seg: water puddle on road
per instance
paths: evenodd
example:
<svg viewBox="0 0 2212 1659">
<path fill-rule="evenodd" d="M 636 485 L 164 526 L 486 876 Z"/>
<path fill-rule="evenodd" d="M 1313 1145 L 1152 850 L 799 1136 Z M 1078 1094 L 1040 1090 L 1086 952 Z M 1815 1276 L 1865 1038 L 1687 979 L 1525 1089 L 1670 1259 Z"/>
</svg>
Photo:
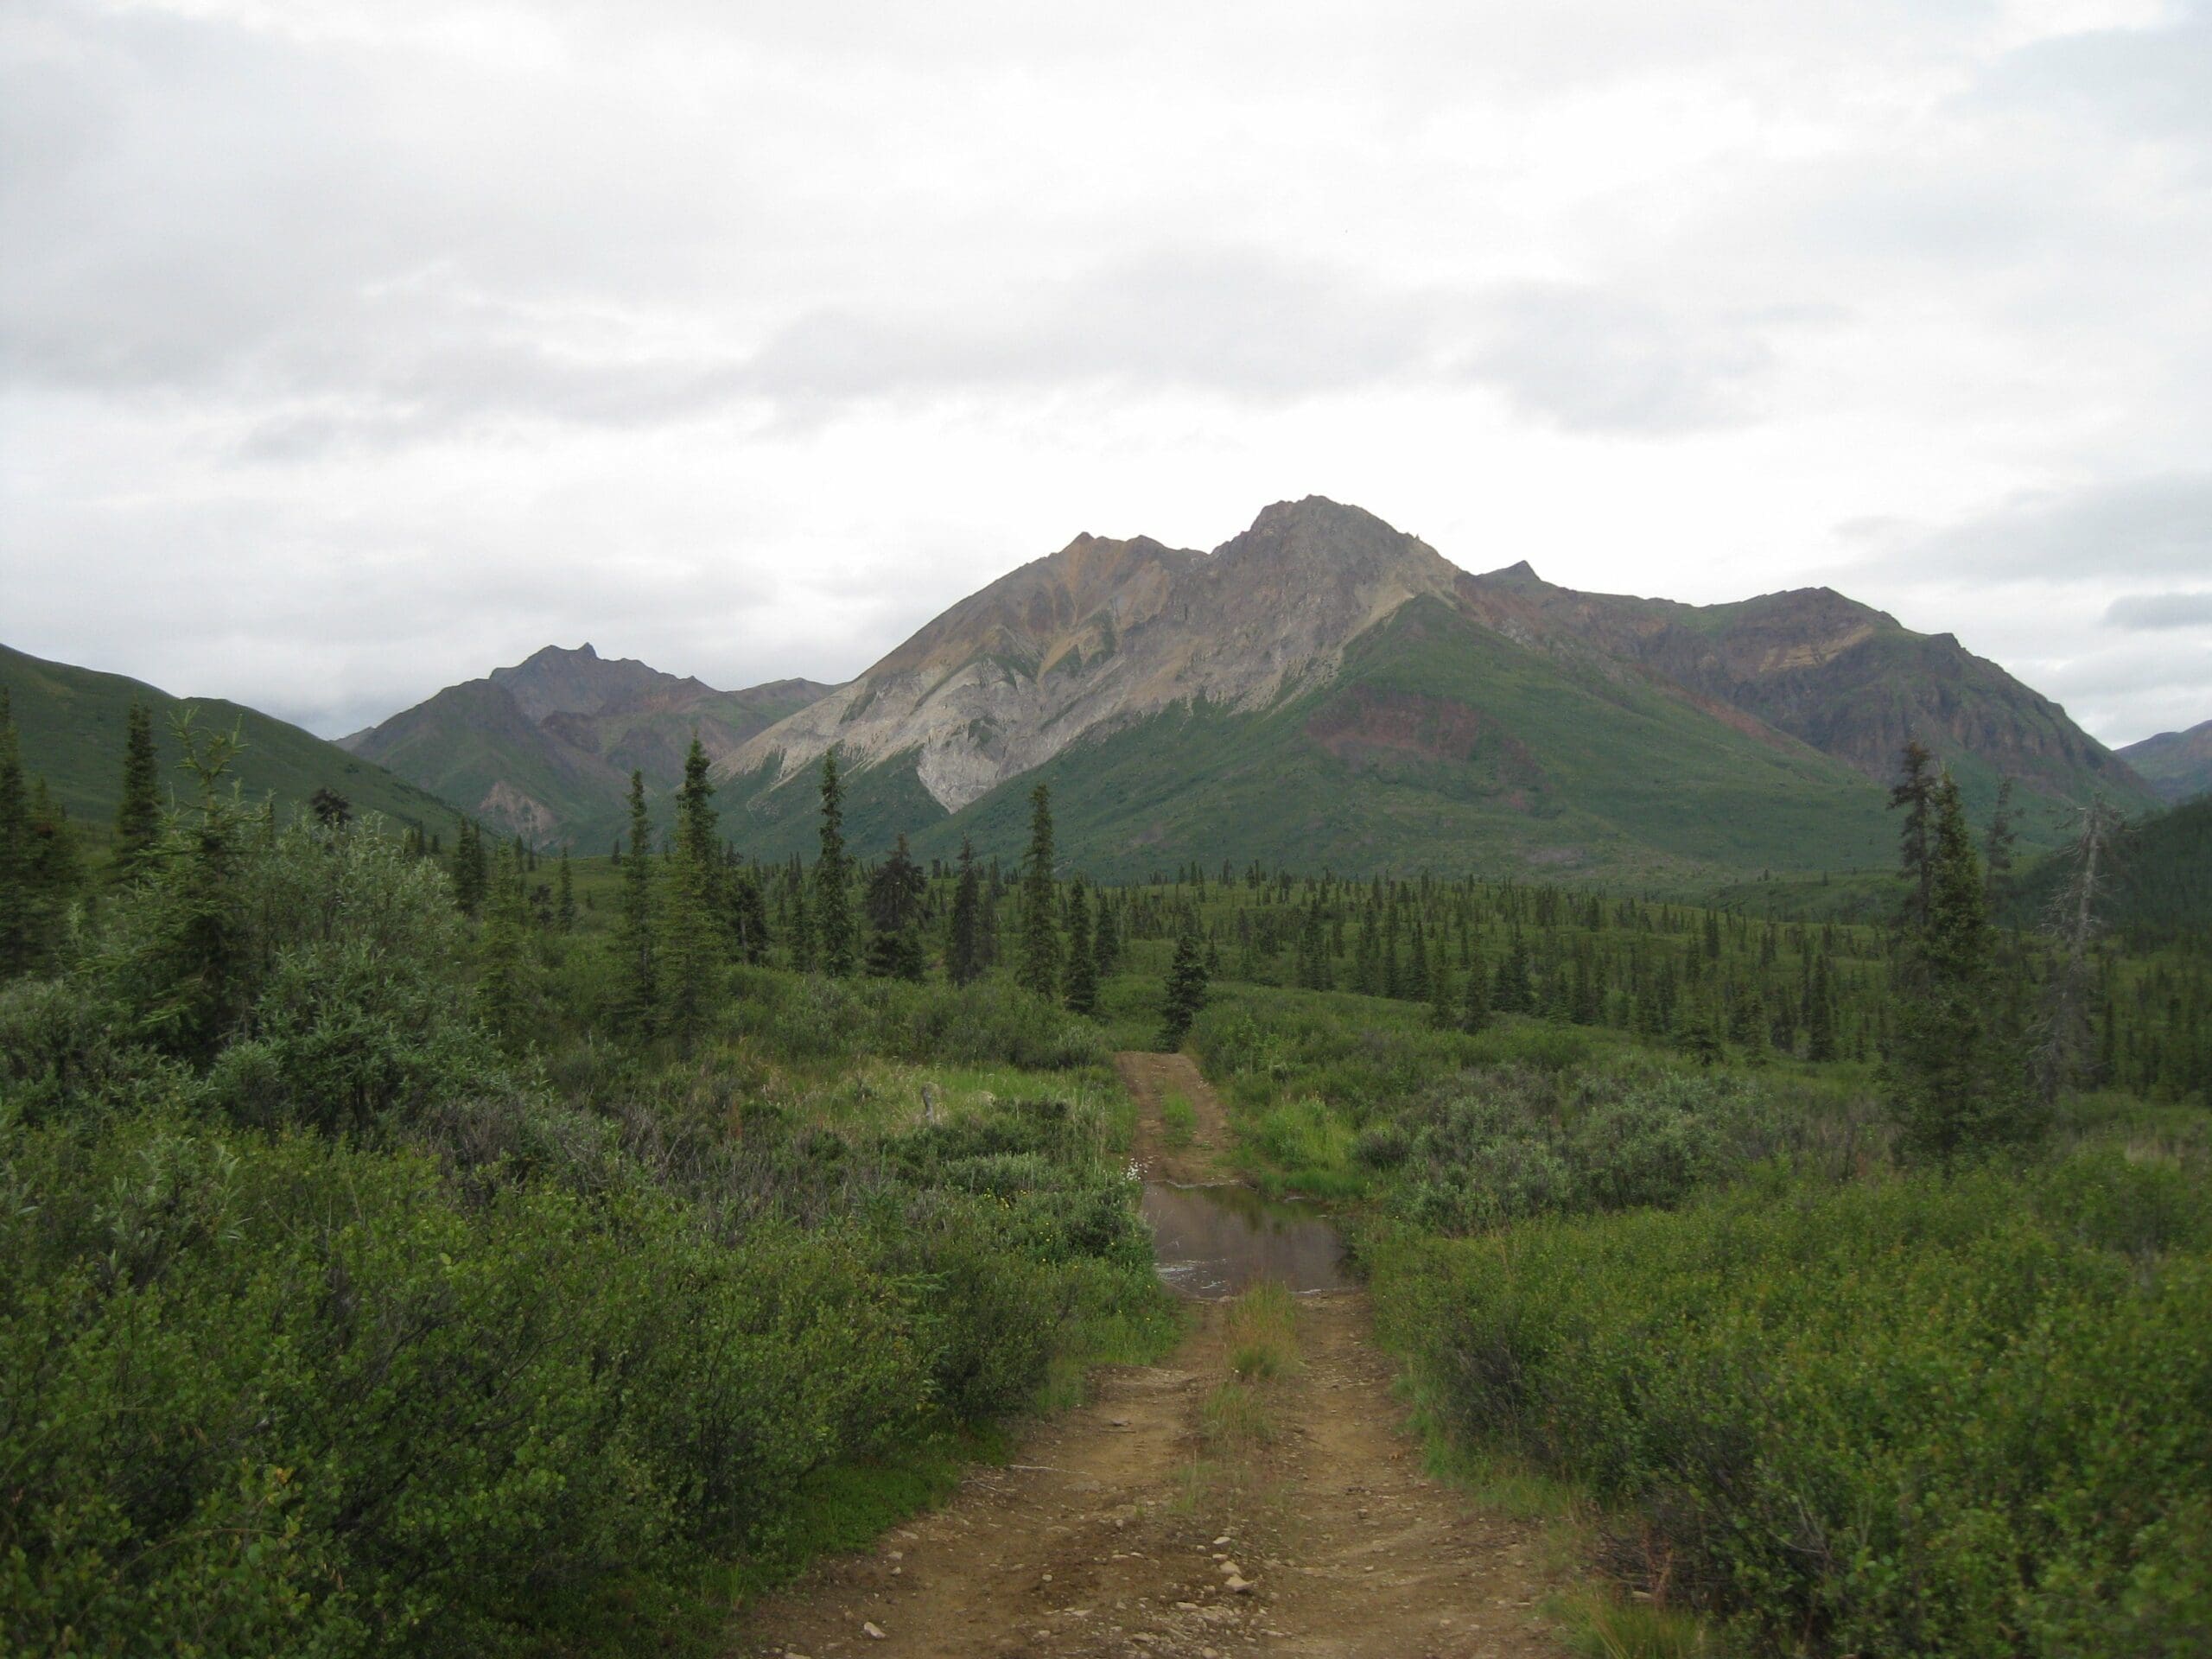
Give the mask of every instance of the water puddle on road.
<svg viewBox="0 0 2212 1659">
<path fill-rule="evenodd" d="M 1179 1186 L 1162 1182 L 1145 1183 L 1141 1211 L 1154 1230 L 1157 1268 L 1161 1278 L 1179 1293 L 1202 1300 L 1225 1298 L 1265 1281 L 1281 1283 L 1295 1293 L 1351 1287 L 1344 1268 L 1344 1245 L 1332 1227 L 1301 1206 L 1270 1201 L 1251 1189 L 1239 1185 Z"/>
</svg>

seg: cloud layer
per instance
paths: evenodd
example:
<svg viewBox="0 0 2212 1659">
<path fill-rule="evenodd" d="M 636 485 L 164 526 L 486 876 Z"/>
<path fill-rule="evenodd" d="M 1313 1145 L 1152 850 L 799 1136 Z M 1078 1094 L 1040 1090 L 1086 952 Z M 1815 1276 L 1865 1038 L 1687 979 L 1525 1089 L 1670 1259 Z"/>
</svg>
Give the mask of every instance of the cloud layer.
<svg viewBox="0 0 2212 1659">
<path fill-rule="evenodd" d="M 2211 566 L 2212 5 L 2147 0 L 1980 0 L 1842 8 L 1584 0 L 1530 10 L 1420 3 L 1052 7 L 982 0 L 926 9 L 584 0 L 530 8 L 467 0 L 19 0 L 0 22 L 0 636 L 22 647 L 253 701 L 338 731 L 547 642 L 581 640 L 722 683 L 850 674 L 945 603 L 1084 527 L 1210 546 L 1270 499 L 1320 491 L 1365 504 L 1476 569 L 1528 557 L 1557 581 L 1710 600 L 1823 579 L 2001 658 L 2115 741 L 2212 715 L 2212 627 L 2192 582 Z"/>
</svg>

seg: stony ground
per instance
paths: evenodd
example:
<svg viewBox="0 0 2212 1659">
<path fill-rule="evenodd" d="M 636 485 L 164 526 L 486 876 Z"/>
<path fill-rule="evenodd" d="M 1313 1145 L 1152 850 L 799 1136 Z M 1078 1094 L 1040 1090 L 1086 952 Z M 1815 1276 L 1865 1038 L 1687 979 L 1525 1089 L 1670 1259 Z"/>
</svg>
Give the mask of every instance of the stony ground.
<svg viewBox="0 0 2212 1659">
<path fill-rule="evenodd" d="M 1300 1299 L 1297 1370 L 1266 1387 L 1267 1437 L 1229 1446 L 1202 1433 L 1201 1405 L 1227 1375 L 1223 1304 L 1198 1304 L 1189 1338 L 1166 1363 L 1097 1372 L 1090 1404 L 1036 1427 L 1009 1465 L 975 1469 L 950 1504 L 886 1536 L 872 1554 L 822 1563 L 783 1593 L 748 1611 L 734 1630 L 733 1654 L 817 1659 L 834 1653 L 1039 1659 L 1105 1655 L 1222 1659 L 1249 1654 L 1395 1659 L 1562 1655 L 1536 1607 L 1548 1588 L 1532 1528 L 1474 1510 L 1424 1473 L 1390 1389 L 1391 1368 L 1370 1341 L 1365 1295 L 1346 1291 Z M 1133 1054 L 1121 1066 L 1144 1112 L 1139 1160 L 1172 1179 L 1205 1179 L 1228 1140 L 1222 1109 L 1184 1058 Z M 1166 1149 L 1159 1135 L 1158 1102 L 1171 1087 L 1197 1108 L 1199 1127 L 1188 1148 Z"/>
</svg>

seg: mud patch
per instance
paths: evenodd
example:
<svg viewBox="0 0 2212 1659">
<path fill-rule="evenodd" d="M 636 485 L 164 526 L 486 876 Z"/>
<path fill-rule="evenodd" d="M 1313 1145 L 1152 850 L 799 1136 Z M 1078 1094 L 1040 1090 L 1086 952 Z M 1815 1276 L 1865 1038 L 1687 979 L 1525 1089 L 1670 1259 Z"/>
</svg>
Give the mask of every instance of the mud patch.
<svg viewBox="0 0 2212 1659">
<path fill-rule="evenodd" d="M 1200 1299 L 1226 1298 L 1259 1283 L 1273 1281 L 1299 1294 L 1351 1288 L 1344 1269 L 1344 1246 L 1332 1225 L 1295 1205 L 1271 1202 L 1249 1188 L 1236 1185 L 1185 1186 L 1149 1181 L 1142 1198 L 1142 1214 L 1154 1230 L 1158 1272 L 1167 1284 L 1182 1294 Z"/>
</svg>

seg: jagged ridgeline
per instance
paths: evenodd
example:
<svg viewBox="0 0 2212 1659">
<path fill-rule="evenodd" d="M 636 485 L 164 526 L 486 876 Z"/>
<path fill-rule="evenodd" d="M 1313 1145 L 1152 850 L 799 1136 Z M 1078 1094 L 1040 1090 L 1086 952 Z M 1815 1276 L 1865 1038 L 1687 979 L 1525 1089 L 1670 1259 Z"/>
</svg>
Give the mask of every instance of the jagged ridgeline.
<svg viewBox="0 0 2212 1659">
<path fill-rule="evenodd" d="M 1477 575 L 1362 509 L 1312 498 L 1274 505 L 1212 553 L 1084 535 L 959 601 L 847 685 L 785 679 L 731 692 L 583 647 L 549 647 L 340 740 L 340 746 L 510 837 L 601 853 L 624 832 L 628 777 L 639 771 L 660 821 L 695 733 L 712 762 L 723 835 L 770 860 L 813 848 L 813 774 L 833 744 L 845 757 L 847 830 L 857 855 L 880 856 L 904 833 L 919 856 L 950 856 L 967 836 L 988 855 L 1017 852 L 1033 785 L 1051 785 L 1067 858 L 1103 879 L 1136 879 L 1187 862 L 1594 878 L 1669 887 L 1884 867 L 1890 853 L 1884 793 L 1897 751 L 1916 738 L 1955 773 L 1977 817 L 1987 817 L 2007 777 L 2024 853 L 2055 845 L 2093 794 L 2137 814 L 2159 804 L 2154 787 L 2044 698 L 1946 634 L 1924 635 L 1831 589 L 1805 589 L 1711 607 L 1578 592 L 1543 582 L 1525 563 Z M 118 737 L 49 756 L 26 721 L 35 762 L 107 791 Z M 2142 747 L 2171 793 L 2192 753 L 2184 738 Z"/>
<path fill-rule="evenodd" d="M 0 645 L 0 683 L 9 693 L 26 771 L 43 779 L 70 817 L 99 827 L 112 822 L 120 796 L 126 721 L 134 698 L 149 709 L 162 777 L 190 794 L 175 766 L 181 753 L 170 729 L 171 716 L 189 703 L 202 730 L 227 733 L 236 727 L 244 741 L 229 774 L 249 801 L 273 796 L 281 814 L 305 805 L 319 789 L 343 797 L 356 817 L 378 813 L 396 827 L 436 832 L 451 825 L 455 810 L 435 793 L 306 731 L 250 708 L 219 699 L 182 698 L 125 677 L 47 661 Z"/>
<path fill-rule="evenodd" d="M 441 691 L 423 702 L 339 741 L 344 747 L 422 784 L 500 831 L 543 847 L 565 842 L 603 852 L 627 821 L 623 799 L 632 770 L 641 771 L 650 791 L 664 793 L 681 779 L 686 751 L 695 732 L 710 756 L 726 756 L 747 739 L 831 689 L 806 680 L 785 680 L 734 692 L 719 690 L 696 678 L 663 673 L 638 660 L 601 658 L 588 642 L 575 651 L 548 646 L 520 664 Z"/>
<path fill-rule="evenodd" d="M 1133 876 L 1186 861 L 1274 861 L 1353 869 L 1478 867 L 1666 879 L 1726 872 L 1863 868 L 1887 860 L 1883 784 L 1902 744 L 1916 737 L 1955 771 L 1975 809 L 1986 812 L 2004 777 L 2016 778 L 2028 846 L 2055 842 L 2071 806 L 2100 791 L 2133 811 L 2155 804 L 2146 784 L 2052 703 L 1947 635 L 1923 635 L 1836 592 L 1814 588 L 1712 607 L 1576 592 L 1542 582 L 1525 563 L 1478 576 L 1361 509 L 1312 498 L 1275 505 L 1212 554 L 1086 535 L 961 601 L 855 680 L 759 734 L 716 764 L 741 836 L 766 855 L 804 849 L 812 832 L 807 773 L 832 743 L 846 755 L 855 843 L 872 852 L 904 830 L 923 853 L 950 853 L 963 833 L 993 853 L 1019 846 L 1027 789 L 1052 785 L 1068 855 L 1103 875 Z"/>
</svg>

